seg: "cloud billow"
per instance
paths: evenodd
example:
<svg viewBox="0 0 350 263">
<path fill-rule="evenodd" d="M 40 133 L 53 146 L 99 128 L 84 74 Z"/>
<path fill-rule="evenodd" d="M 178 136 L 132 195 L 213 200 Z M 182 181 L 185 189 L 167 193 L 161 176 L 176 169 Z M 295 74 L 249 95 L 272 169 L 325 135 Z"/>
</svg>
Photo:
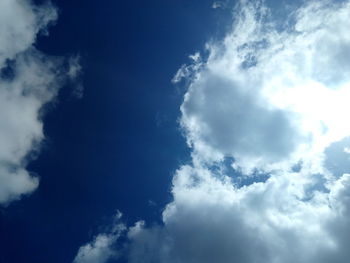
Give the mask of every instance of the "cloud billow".
<svg viewBox="0 0 350 263">
<path fill-rule="evenodd" d="M 332 262 L 345 263 L 349 261 L 350 211 L 349 137 L 350 129 L 348 120 L 350 89 L 350 1 L 310 1 L 292 12 L 284 25 L 277 24 L 271 11 L 262 2 L 241 0 L 237 7 L 232 29 L 222 41 L 208 43 L 206 48 L 209 55 L 205 60 L 198 55 L 192 56 L 192 64 L 182 66 L 174 79 L 175 83 L 185 77 L 189 84 L 181 108 L 181 125 L 192 153 L 192 165 L 182 165 L 174 175 L 172 190 L 173 200 L 163 210 L 163 224 L 151 227 L 140 221 L 128 229 L 127 236 L 129 240 L 127 257 L 130 263 L 189 263 L 206 262 L 227 263 L 232 262 L 255 263 L 323 263 Z M 243 177 L 268 175 L 268 179 L 237 187 L 231 175 L 236 173 Z M 226 159 L 233 160 L 230 167 L 235 173 L 227 173 L 224 168 L 213 173 L 212 166 L 223 167 Z"/>
</svg>

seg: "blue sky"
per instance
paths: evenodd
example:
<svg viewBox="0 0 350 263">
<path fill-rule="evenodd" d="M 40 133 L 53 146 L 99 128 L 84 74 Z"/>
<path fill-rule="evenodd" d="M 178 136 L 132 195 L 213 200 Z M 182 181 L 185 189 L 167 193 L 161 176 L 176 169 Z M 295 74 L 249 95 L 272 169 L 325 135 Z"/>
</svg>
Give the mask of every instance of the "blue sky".
<svg viewBox="0 0 350 263">
<path fill-rule="evenodd" d="M 350 87 L 350 1 L 208 1 L 192 0 L 119 1 L 3 0 L 0 4 L 0 263 L 62 263 L 66 262 L 81 263 L 230 263 L 234 262 L 253 263 L 345 263 L 349 262 L 350 206 L 350 126 L 348 122 Z"/>
</svg>

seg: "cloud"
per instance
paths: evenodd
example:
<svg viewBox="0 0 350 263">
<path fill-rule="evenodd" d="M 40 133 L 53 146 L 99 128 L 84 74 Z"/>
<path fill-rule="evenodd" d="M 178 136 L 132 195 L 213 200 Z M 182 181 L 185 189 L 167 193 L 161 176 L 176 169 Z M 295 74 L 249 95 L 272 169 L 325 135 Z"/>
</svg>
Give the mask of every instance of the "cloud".
<svg viewBox="0 0 350 263">
<path fill-rule="evenodd" d="M 228 2 L 226 1 L 214 1 L 212 5 L 212 8 L 215 9 L 223 9 L 227 8 Z"/>
<path fill-rule="evenodd" d="M 333 240 L 327 236 L 327 230 L 322 228 L 330 215 L 326 202 L 323 198 L 313 204 L 302 201 L 304 193 L 299 187 L 303 187 L 300 176 L 292 174 L 277 178 L 270 179 L 265 183 L 259 183 L 240 189 L 235 188 L 229 179 L 224 180 L 213 177 L 209 170 L 195 168 L 188 166 L 184 166 L 175 174 L 173 191 L 174 201 L 168 205 L 163 214 L 164 226 L 152 228 L 141 228 L 130 236 L 132 244 L 129 262 L 216 262 L 220 263 L 233 262 L 320 262 L 312 260 L 315 254 L 315 248 L 325 251 L 333 251 Z M 292 182 L 288 176 L 296 176 Z"/>
<path fill-rule="evenodd" d="M 175 176 L 173 189 L 174 201 L 168 205 L 163 214 L 164 226 L 149 228 L 139 224 L 129 237 L 131 241 L 131 246 L 129 262 L 216 262 L 220 263 L 235 262 L 281 262 L 286 263 L 305 262 L 348 262 L 349 255 L 347 247 L 349 232 L 349 175 L 343 175 L 329 190 L 327 194 L 315 190 L 310 198 L 307 187 L 314 185 L 300 174 L 285 174 L 278 177 L 273 177 L 264 183 L 258 183 L 239 189 L 235 188 L 227 177 L 226 182 L 222 179 L 214 178 L 209 170 L 202 170 L 187 166 L 181 168 Z"/>
<path fill-rule="evenodd" d="M 125 229 L 126 229 L 124 224 L 118 222 L 122 215 L 118 212 L 115 218 L 115 222 L 110 226 L 110 230 L 105 233 L 101 233 L 94 237 L 93 241 L 84 245 L 84 246 L 80 247 L 76 256 L 73 262 L 76 263 L 102 263 L 107 262 L 111 259 L 117 259 L 119 256 L 119 252 L 115 249 L 115 245 L 117 241 Z"/>
<path fill-rule="evenodd" d="M 65 65 L 65 59 L 47 56 L 36 49 L 34 45 L 38 34 L 47 34 L 47 27 L 56 20 L 57 16 L 56 8 L 49 4 L 39 7 L 26 0 L 2 0 L 0 4 L 0 146 L 0 204 L 7 204 L 13 200 L 19 199 L 23 194 L 27 194 L 37 189 L 39 179 L 26 170 L 27 163 L 40 151 L 40 143 L 44 139 L 42 117 L 44 110 L 44 106 L 56 97 L 59 87 L 67 80 L 66 74 L 70 67 Z"/>
<path fill-rule="evenodd" d="M 348 249 L 350 230 L 350 191 L 349 150 L 350 126 L 348 121 L 350 86 L 350 62 L 348 58 L 350 49 L 350 2 L 310 1 L 292 12 L 283 24 L 278 23 L 272 11 L 259 1 L 249 1 L 241 0 L 235 11 L 233 27 L 222 41 L 207 43 L 205 55 L 193 55 L 191 64 L 182 66 L 173 79 L 173 83 L 184 83 L 188 88 L 181 106 L 181 125 L 192 153 L 192 162 L 179 168 L 173 178 L 172 189 L 173 200 L 164 208 L 161 225 L 149 226 L 141 220 L 127 230 L 128 262 L 135 263 L 183 263 L 209 262 L 226 263 L 233 262 L 256 263 L 325 263 L 330 262 L 345 263 L 349 261 L 350 253 Z"/>
<path fill-rule="evenodd" d="M 81 57 L 78 55 L 74 56 L 72 56 L 68 61 L 68 71 L 67 73 L 74 87 L 73 92 L 73 96 L 79 99 L 83 97 L 84 92 L 84 88 L 81 82 L 82 69 L 81 62 Z"/>
<path fill-rule="evenodd" d="M 40 7 L 34 6 L 30 1 L 24 0 L 3 0 L 0 4 L 0 55 L 0 67 L 2 68 L 6 60 L 15 58 L 20 53 L 25 51 L 32 46 L 36 39 L 36 37 L 39 32 L 46 32 L 48 24 L 53 23 L 57 18 L 57 10 L 50 4 Z"/>
<path fill-rule="evenodd" d="M 235 157 L 235 166 L 248 174 L 256 170 L 269 171 L 284 166 L 288 169 L 291 164 L 301 160 L 315 163 L 315 156 L 319 156 L 328 145 L 349 135 L 349 125 L 344 121 L 350 106 L 345 99 L 349 94 L 349 64 L 347 59 L 349 42 L 347 31 L 348 25 L 348 4 L 334 5 L 323 2 L 311 2 L 306 6 L 296 11 L 293 17 L 296 21 L 282 31 L 270 19 L 269 10 L 258 2 L 252 3 L 243 1 L 233 29 L 222 42 L 207 44 L 208 58 L 193 75 L 192 80 L 181 107 L 181 123 L 187 134 L 188 143 L 203 161 L 220 161 L 225 156 Z M 187 75 L 186 70 L 199 67 L 197 62 L 197 66 L 183 67 L 183 75 Z"/>
</svg>

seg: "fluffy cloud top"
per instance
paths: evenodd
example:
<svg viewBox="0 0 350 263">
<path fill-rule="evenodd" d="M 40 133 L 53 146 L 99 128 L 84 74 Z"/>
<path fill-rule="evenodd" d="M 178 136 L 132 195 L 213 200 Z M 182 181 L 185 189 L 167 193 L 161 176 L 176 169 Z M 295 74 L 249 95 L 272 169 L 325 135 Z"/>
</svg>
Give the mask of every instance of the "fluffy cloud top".
<svg viewBox="0 0 350 263">
<path fill-rule="evenodd" d="M 39 33 L 46 33 L 47 26 L 56 20 L 57 16 L 56 9 L 49 4 L 39 7 L 26 0 L 1 0 L 0 5 L 0 146 L 0 204 L 6 204 L 13 200 L 18 199 L 22 195 L 32 192 L 38 185 L 38 178 L 30 175 L 26 168 L 27 163 L 40 148 L 40 143 L 44 137 L 43 133 L 42 112 L 43 106 L 49 102 L 55 97 L 60 86 L 65 79 L 66 72 L 72 69 L 64 65 L 69 63 L 62 58 L 55 58 L 44 55 L 33 46 Z M 75 63 L 71 68 L 77 68 Z"/>
<path fill-rule="evenodd" d="M 350 254 L 348 247 L 350 232 L 350 172 L 349 168 L 350 128 L 347 115 L 350 110 L 350 1 L 310 1 L 292 12 L 283 25 L 279 24 L 269 9 L 259 1 L 249 1 L 241 0 L 236 9 L 233 28 L 222 41 L 207 44 L 208 57 L 192 56 L 193 64 L 182 67 L 174 78 L 175 83 L 185 77 L 189 84 L 181 109 L 181 124 L 192 152 L 192 164 L 181 166 L 174 176 L 172 189 L 173 201 L 167 205 L 163 213 L 163 225 L 148 227 L 140 221 L 128 230 L 129 247 L 128 260 L 132 263 L 189 263 L 206 262 L 228 263 L 233 262 L 256 263 L 344 263 L 349 262 Z M 250 183 L 237 184 L 237 177 Z M 234 160 L 228 166 L 227 160 Z"/>
</svg>

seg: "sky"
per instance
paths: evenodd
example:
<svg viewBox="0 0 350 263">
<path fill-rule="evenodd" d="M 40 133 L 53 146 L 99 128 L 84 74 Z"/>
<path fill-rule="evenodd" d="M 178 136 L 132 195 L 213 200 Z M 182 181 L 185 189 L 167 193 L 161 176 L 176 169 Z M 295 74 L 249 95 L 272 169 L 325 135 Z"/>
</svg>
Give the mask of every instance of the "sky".
<svg viewBox="0 0 350 263">
<path fill-rule="evenodd" d="M 0 263 L 26 262 L 31 263 L 198 263 L 349 263 L 350 209 L 350 125 L 348 121 L 350 90 L 350 0 L 293 1 L 227 0 L 220 1 L 180 0 L 128 1 L 0 0 Z"/>
</svg>

